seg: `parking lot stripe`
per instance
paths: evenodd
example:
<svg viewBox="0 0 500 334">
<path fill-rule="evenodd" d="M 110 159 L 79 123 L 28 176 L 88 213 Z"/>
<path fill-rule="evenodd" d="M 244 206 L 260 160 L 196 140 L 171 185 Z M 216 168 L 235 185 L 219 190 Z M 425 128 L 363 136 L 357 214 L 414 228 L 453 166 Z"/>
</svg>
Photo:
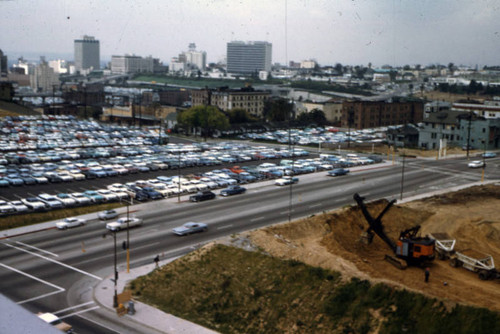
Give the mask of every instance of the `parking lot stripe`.
<svg viewBox="0 0 500 334">
<path fill-rule="evenodd" d="M 42 298 L 65 291 L 65 289 L 56 285 L 36 277 L 24 272 L 9 266 L 2 263 L 0 263 L 0 266 L 2 266 L 10 270 L 25 276 L 42 283 L 51 287 L 55 288 L 57 291 L 56 291 L 42 295 L 28 299 L 18 302 L 17 303 L 17 304 L 21 304 Z"/>
<path fill-rule="evenodd" d="M 46 260 L 60 265 L 67 268 L 78 272 L 96 279 L 101 280 L 102 280 L 102 278 L 92 274 L 79 269 L 68 265 L 63 263 L 44 256 L 38 254 L 9 244 L 8 243 L 4 243 L 6 246 L 17 249 L 24 252 L 28 253 Z"/>
<path fill-rule="evenodd" d="M 16 243 L 26 247 L 34 249 L 47 254 L 57 257 L 59 257 L 60 256 L 56 254 L 39 248 L 29 245 L 19 241 L 16 241 Z"/>
</svg>

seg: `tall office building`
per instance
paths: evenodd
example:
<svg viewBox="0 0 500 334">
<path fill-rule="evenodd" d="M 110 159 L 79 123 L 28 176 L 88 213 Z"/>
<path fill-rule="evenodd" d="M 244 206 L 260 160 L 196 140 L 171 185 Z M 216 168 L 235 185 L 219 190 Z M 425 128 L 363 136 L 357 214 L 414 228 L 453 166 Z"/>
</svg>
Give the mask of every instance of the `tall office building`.
<svg viewBox="0 0 500 334">
<path fill-rule="evenodd" d="M 263 71 L 271 72 L 272 56 L 272 44 L 267 42 L 255 41 L 245 43 L 241 41 L 235 41 L 227 43 L 227 71 L 230 73 L 235 73 L 248 74 Z"/>
<path fill-rule="evenodd" d="M 92 36 L 88 36 L 84 35 L 82 39 L 78 39 L 74 41 L 74 51 L 75 69 L 78 71 L 92 69 L 96 70 L 100 69 L 100 48 L 99 41 Z"/>
<path fill-rule="evenodd" d="M 3 52 L 0 48 L 0 73 L 7 74 L 8 70 L 8 59 L 6 54 L 5 56 Z"/>
</svg>

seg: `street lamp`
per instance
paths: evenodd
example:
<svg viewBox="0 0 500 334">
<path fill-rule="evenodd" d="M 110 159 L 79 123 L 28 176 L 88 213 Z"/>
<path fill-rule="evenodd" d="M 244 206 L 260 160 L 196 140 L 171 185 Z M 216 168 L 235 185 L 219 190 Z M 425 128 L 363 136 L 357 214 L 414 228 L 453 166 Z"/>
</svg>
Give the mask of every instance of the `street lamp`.
<svg viewBox="0 0 500 334">
<path fill-rule="evenodd" d="M 117 286 L 118 275 L 117 266 L 117 253 L 116 236 L 116 232 L 114 231 L 110 231 L 107 233 L 103 234 L 103 238 L 107 238 L 106 237 L 110 232 L 113 236 L 114 244 L 114 279 L 110 279 L 114 282 L 114 284 L 113 307 L 117 308 L 118 307 Z"/>
<path fill-rule="evenodd" d="M 401 182 L 400 199 L 401 200 L 403 199 L 403 195 L 404 179 L 405 161 L 405 157 L 406 155 L 403 146 L 403 152 L 402 169 Z"/>
</svg>

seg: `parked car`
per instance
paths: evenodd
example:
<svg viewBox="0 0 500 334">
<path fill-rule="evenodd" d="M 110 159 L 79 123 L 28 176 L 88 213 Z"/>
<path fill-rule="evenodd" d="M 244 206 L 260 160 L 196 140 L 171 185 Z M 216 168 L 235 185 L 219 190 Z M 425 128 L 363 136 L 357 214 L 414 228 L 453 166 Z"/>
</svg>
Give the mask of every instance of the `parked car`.
<svg viewBox="0 0 500 334">
<path fill-rule="evenodd" d="M 126 217 L 122 217 L 117 220 L 118 221 L 108 223 L 106 224 L 106 228 L 111 231 L 117 232 L 118 231 L 129 228 L 142 225 L 143 224 L 143 220 L 139 218 L 134 217 L 130 217 L 127 219 Z"/>
<path fill-rule="evenodd" d="M 297 183 L 299 182 L 299 178 L 295 177 L 285 176 L 285 177 L 278 179 L 275 181 L 275 185 L 279 186 L 283 186 Z"/>
<path fill-rule="evenodd" d="M 192 202 L 196 202 L 208 200 L 213 199 L 216 197 L 215 193 L 214 193 L 210 191 L 202 191 L 190 196 L 189 199 Z"/>
<path fill-rule="evenodd" d="M 485 163 L 483 161 L 477 160 L 476 161 L 472 161 L 468 163 L 468 167 L 471 168 L 480 168 L 485 166 Z"/>
<path fill-rule="evenodd" d="M 71 193 L 70 196 L 76 200 L 79 205 L 88 205 L 92 203 L 92 200 L 88 197 L 83 194 L 84 193 L 75 192 L 73 193 Z"/>
<path fill-rule="evenodd" d="M 349 169 L 341 168 L 337 168 L 330 171 L 328 171 L 327 175 L 330 176 L 339 176 L 346 175 L 350 172 Z"/>
<path fill-rule="evenodd" d="M 64 208 L 62 207 L 64 206 L 63 203 L 59 200 L 58 200 L 56 196 L 51 195 L 44 193 L 38 195 L 38 198 L 52 209 Z"/>
<path fill-rule="evenodd" d="M 244 193 L 246 190 L 247 189 L 238 185 L 231 185 L 226 188 L 222 190 L 221 189 L 220 195 L 223 196 L 228 196 L 240 194 Z"/>
<path fill-rule="evenodd" d="M 16 212 L 25 212 L 29 210 L 29 208 L 22 202 L 18 200 L 14 201 L 9 202 L 11 206 L 13 206 L 15 208 Z"/>
<path fill-rule="evenodd" d="M 66 218 L 62 221 L 56 223 L 56 227 L 61 230 L 73 227 L 83 226 L 87 221 L 85 219 L 79 218 L 69 217 L 71 218 Z"/>
<path fill-rule="evenodd" d="M 78 203 L 76 199 L 72 198 L 69 194 L 64 193 L 60 193 L 56 195 L 57 199 L 63 203 L 65 207 L 69 207 L 74 206 Z"/>
<path fill-rule="evenodd" d="M 103 211 L 98 214 L 98 218 L 102 220 L 106 220 L 111 219 L 118 217 L 119 214 L 118 213 L 116 210 L 106 210 L 104 211 Z"/>
<path fill-rule="evenodd" d="M 21 202 L 27 206 L 30 209 L 35 211 L 44 210 L 48 208 L 48 205 L 47 205 L 39 199 L 35 197 L 27 197 L 29 198 L 25 198 L 21 199 Z"/>
<path fill-rule="evenodd" d="M 207 224 L 201 223 L 192 222 L 188 222 L 179 227 L 173 228 L 172 232 L 177 235 L 182 236 L 195 233 L 202 232 L 206 231 L 208 228 Z"/>
</svg>

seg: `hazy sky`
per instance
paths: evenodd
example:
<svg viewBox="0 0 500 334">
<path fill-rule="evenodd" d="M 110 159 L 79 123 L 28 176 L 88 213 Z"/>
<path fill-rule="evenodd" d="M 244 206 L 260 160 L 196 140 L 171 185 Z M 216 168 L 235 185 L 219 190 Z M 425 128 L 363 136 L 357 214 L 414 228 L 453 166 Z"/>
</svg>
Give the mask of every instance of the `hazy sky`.
<svg viewBox="0 0 500 334">
<path fill-rule="evenodd" d="M 28 52 L 73 54 L 73 40 L 87 34 L 100 40 L 101 58 L 128 53 L 143 56 L 151 55 L 169 64 L 171 58 L 186 50 L 190 42 L 196 43 L 197 49 L 207 51 L 208 62 L 217 62 L 225 57 L 227 42 L 234 40 L 263 40 L 273 43 L 272 62 L 298 61 L 315 58 L 321 65 L 333 65 L 338 62 L 351 65 L 371 63 L 375 65 L 433 64 L 500 65 L 500 0 L 127 0 L 0 0 L 0 47 L 6 54 Z"/>
</svg>

